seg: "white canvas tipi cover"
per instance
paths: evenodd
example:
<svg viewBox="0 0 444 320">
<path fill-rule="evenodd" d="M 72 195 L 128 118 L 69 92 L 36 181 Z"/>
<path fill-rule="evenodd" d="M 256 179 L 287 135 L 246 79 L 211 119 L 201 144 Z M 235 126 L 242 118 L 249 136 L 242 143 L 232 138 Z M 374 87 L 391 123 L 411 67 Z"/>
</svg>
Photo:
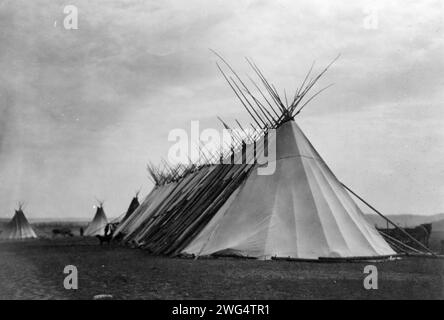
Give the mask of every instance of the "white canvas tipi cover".
<svg viewBox="0 0 444 320">
<path fill-rule="evenodd" d="M 7 224 L 5 228 L 0 234 L 0 238 L 5 239 L 18 239 L 37 238 L 36 234 L 27 220 L 21 208 L 18 209 L 20 210 L 16 210 L 14 216 L 11 221 Z"/>
<path fill-rule="evenodd" d="M 295 258 L 314 259 L 321 257 L 347 257 L 389 255 L 395 253 L 374 227 L 367 222 L 363 214 L 294 121 L 288 121 L 278 128 L 276 134 L 276 171 L 270 175 L 258 175 L 257 167 L 246 180 L 230 197 L 208 224 L 182 252 L 198 255 L 207 255 L 222 252 L 267 259 L 274 256 Z"/>
<path fill-rule="evenodd" d="M 84 233 L 84 236 L 104 235 L 105 231 L 105 228 L 108 223 L 105 213 L 103 209 L 102 205 L 101 205 L 97 207 L 97 208 L 95 216 L 86 229 Z"/>
</svg>

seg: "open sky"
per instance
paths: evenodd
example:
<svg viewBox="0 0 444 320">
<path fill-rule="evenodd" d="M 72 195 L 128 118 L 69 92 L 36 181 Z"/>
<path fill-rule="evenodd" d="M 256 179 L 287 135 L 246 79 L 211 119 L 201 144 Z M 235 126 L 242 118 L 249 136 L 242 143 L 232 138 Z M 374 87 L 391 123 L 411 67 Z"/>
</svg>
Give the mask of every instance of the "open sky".
<svg viewBox="0 0 444 320">
<path fill-rule="evenodd" d="M 92 217 L 97 198 L 105 201 L 105 210 L 110 217 L 120 215 L 127 207 L 135 191 L 142 187 L 142 195 L 147 194 L 152 186 L 147 178 L 146 165 L 147 161 L 159 162 L 172 144 L 168 139 L 168 132 L 175 128 L 189 129 L 191 120 L 200 120 L 201 127 L 220 127 L 215 115 L 231 120 L 236 118 L 246 123 L 249 119 L 217 70 L 211 48 L 223 54 L 241 74 L 251 73 L 244 61 L 245 56 L 252 57 L 273 83 L 283 90 L 294 91 L 314 59 L 318 69 L 340 53 L 341 57 L 321 81 L 320 86 L 335 84 L 315 100 L 298 117 L 297 121 L 338 178 L 349 185 L 387 214 L 406 213 L 428 214 L 444 212 L 444 18 L 444 1 L 399 1 L 228 0 L 106 1 L 0 0 L 0 188 L 0 217 L 10 216 L 19 200 L 26 202 L 27 215 L 31 218 Z M 66 30 L 63 25 L 65 5 L 76 5 L 79 15 L 77 30 Z"/>
</svg>

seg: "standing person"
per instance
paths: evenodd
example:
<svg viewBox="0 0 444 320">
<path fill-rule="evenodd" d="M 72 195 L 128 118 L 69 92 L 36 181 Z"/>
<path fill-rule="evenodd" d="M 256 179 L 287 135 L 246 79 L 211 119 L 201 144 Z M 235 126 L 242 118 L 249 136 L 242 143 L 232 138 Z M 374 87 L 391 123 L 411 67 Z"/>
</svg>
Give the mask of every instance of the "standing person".
<svg viewBox="0 0 444 320">
<path fill-rule="evenodd" d="M 83 236 L 84 234 L 84 230 L 83 227 L 80 227 L 80 236 L 84 237 Z"/>
<path fill-rule="evenodd" d="M 108 236 L 110 233 L 110 224 L 108 223 L 105 228 L 104 231 L 104 236 Z"/>
</svg>

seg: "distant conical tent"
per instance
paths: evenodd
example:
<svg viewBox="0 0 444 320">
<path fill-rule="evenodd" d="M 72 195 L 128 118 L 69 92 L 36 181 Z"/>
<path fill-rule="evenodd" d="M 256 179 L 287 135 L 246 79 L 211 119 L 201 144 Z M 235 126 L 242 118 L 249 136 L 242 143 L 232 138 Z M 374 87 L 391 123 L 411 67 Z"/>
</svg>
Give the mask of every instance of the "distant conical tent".
<svg viewBox="0 0 444 320">
<path fill-rule="evenodd" d="M 388 255 L 395 253 L 373 226 L 368 223 L 363 214 L 319 155 L 294 121 L 288 121 L 278 128 L 276 134 L 276 150 L 275 173 L 268 175 L 258 175 L 256 167 L 244 183 L 231 197 L 195 239 L 183 251 L 198 255 L 208 255 L 222 252 L 254 257 L 269 258 L 275 256 L 299 258 L 340 257 Z"/>
<path fill-rule="evenodd" d="M 105 231 L 105 228 L 108 223 L 102 204 L 100 204 L 97 207 L 96 213 L 93 219 L 85 230 L 84 235 L 87 236 L 104 235 Z"/>
<path fill-rule="evenodd" d="M 25 216 L 21 206 L 19 206 L 19 209 L 15 211 L 15 214 L 11 221 L 7 224 L 4 230 L 0 234 L 0 238 L 5 239 L 17 239 L 38 238 Z"/>
<path fill-rule="evenodd" d="M 140 204 L 138 200 L 138 193 L 136 193 L 136 194 L 133 198 L 130 204 L 124 217 L 121 222 L 121 223 L 127 220 L 131 215 L 139 206 Z"/>
</svg>

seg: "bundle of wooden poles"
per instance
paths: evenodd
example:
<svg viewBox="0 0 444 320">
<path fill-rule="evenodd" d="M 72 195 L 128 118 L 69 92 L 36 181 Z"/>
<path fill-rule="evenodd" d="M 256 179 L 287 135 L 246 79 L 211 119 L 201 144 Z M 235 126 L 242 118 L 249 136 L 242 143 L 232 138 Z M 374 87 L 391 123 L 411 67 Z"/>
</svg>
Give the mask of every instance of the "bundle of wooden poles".
<svg viewBox="0 0 444 320">
<path fill-rule="evenodd" d="M 141 215 L 133 214 L 120 229 L 124 236 L 125 241 L 134 241 L 138 245 L 156 254 L 175 254 L 180 252 L 211 219 L 232 193 L 247 177 L 254 165 L 250 164 L 229 164 L 227 165 L 204 165 L 192 171 L 188 171 L 179 179 L 155 187 L 153 191 L 139 208 Z"/>
</svg>

